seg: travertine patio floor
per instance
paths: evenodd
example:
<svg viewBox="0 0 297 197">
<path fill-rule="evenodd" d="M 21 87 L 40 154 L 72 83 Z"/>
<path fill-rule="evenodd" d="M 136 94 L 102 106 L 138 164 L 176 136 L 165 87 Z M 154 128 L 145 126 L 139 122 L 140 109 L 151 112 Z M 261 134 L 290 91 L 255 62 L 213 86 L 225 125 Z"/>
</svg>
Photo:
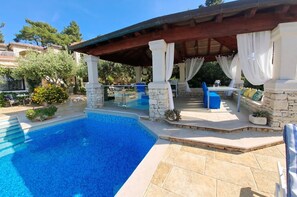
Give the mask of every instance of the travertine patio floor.
<svg viewBox="0 0 297 197">
<path fill-rule="evenodd" d="M 285 152 L 283 144 L 247 153 L 233 153 L 209 149 L 187 146 L 179 144 L 171 143 L 168 147 L 166 152 L 156 170 L 145 193 L 144 197 L 159 197 L 168 196 L 172 197 L 183 196 L 211 197 L 212 196 L 220 197 L 257 196 L 273 196 L 275 185 L 278 181 L 277 166 L 278 160 L 285 167 Z"/>
</svg>

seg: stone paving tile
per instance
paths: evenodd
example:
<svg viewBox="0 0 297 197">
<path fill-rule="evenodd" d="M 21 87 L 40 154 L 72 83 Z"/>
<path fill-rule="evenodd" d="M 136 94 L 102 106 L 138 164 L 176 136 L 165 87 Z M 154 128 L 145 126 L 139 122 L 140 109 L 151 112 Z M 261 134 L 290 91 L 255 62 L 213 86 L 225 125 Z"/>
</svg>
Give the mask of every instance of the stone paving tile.
<svg viewBox="0 0 297 197">
<path fill-rule="evenodd" d="M 174 166 L 170 174 L 165 181 L 163 188 L 185 197 L 189 196 L 214 197 L 216 196 L 216 180 L 213 178 L 206 176 L 190 171 L 175 167 Z"/>
<path fill-rule="evenodd" d="M 254 154 L 258 154 L 268 156 L 279 158 L 284 158 L 284 156 L 279 150 L 277 147 L 278 146 L 272 146 L 274 147 L 270 147 L 266 148 L 253 151 Z"/>
<path fill-rule="evenodd" d="M 158 166 L 156 171 L 155 172 L 151 181 L 151 183 L 156 185 L 160 187 L 162 187 L 164 182 L 166 178 L 170 172 L 172 168 L 172 166 L 166 163 L 162 162 L 160 162 Z"/>
<path fill-rule="evenodd" d="M 249 167 L 256 168 L 260 168 L 260 167 L 255 157 L 252 153 L 232 153 L 224 151 L 216 151 L 215 154 L 215 159 L 225 161 L 232 163 L 239 164 Z"/>
<path fill-rule="evenodd" d="M 283 167 L 287 166 L 285 164 L 285 160 L 281 158 L 277 158 L 269 156 L 263 155 L 254 154 L 261 168 L 262 169 L 266 171 L 278 172 L 277 171 L 277 162 L 279 161 Z"/>
<path fill-rule="evenodd" d="M 254 179 L 251 171 L 250 168 L 240 165 L 222 161 L 218 160 L 214 160 L 208 159 L 207 158 L 206 165 L 205 175 L 221 180 L 236 184 L 243 186 L 248 186 L 254 188 L 256 187 Z"/>
<path fill-rule="evenodd" d="M 208 158 L 213 158 L 214 160 L 215 154 L 214 149 L 206 148 L 201 148 L 190 146 L 185 146 L 187 145 L 183 146 L 182 145 L 181 151 L 183 151 L 195 154 L 202 156 L 204 156 Z"/>
<path fill-rule="evenodd" d="M 177 152 L 179 153 L 173 152 L 171 152 L 165 161 L 166 162 L 175 166 L 196 172 L 203 174 L 205 169 L 205 157 L 190 153 L 181 151 Z"/>
<path fill-rule="evenodd" d="M 258 191 L 249 187 L 242 187 L 237 185 L 222 181 L 218 180 L 217 183 L 217 197 L 244 197 L 259 196 L 257 197 L 265 196 L 269 196 L 271 195 L 266 193 L 260 192 Z"/>
<path fill-rule="evenodd" d="M 281 153 L 284 157 L 284 159 L 286 154 L 285 151 L 285 145 L 283 144 L 278 145 L 276 146 L 277 148 Z"/>
<path fill-rule="evenodd" d="M 145 194 L 145 197 L 181 197 L 181 196 L 168 191 L 157 186 L 153 184 L 150 184 Z"/>
<path fill-rule="evenodd" d="M 253 172 L 254 178 L 255 180 L 259 191 L 265 192 L 267 193 L 274 194 L 275 189 L 275 185 L 278 181 L 279 183 L 278 177 L 278 173 L 269 171 L 265 171 L 257 169 L 252 169 L 252 174 Z"/>
</svg>

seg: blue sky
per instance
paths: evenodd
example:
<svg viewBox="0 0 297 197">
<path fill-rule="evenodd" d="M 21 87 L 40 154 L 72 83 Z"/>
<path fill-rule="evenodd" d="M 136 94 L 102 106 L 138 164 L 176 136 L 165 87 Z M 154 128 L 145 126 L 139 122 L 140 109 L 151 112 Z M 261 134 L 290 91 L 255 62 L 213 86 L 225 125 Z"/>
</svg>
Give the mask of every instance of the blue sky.
<svg viewBox="0 0 297 197">
<path fill-rule="evenodd" d="M 77 22 L 83 35 L 83 39 L 85 40 L 123 28 L 145 20 L 164 15 L 197 8 L 199 4 L 204 4 L 204 0 L 84 0 L 25 0 L 8 0 L 1 4 L 0 21 L 6 23 L 5 27 L 1 29 L 4 35 L 5 43 L 12 42 L 15 34 L 19 32 L 25 24 L 25 19 L 27 18 L 36 21 L 41 21 L 49 23 L 60 31 L 73 20 Z M 230 0 L 224 1 L 229 3 Z"/>
</svg>

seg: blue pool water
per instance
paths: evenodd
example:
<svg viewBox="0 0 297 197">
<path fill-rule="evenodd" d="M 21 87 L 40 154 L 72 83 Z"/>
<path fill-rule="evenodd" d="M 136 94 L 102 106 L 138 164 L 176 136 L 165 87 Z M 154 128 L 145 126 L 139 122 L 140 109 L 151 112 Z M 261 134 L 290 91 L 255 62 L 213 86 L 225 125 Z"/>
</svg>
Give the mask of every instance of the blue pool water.
<svg viewBox="0 0 297 197">
<path fill-rule="evenodd" d="M 52 196 L 113 196 L 118 191 L 150 149 L 156 141 L 155 137 L 143 127 L 135 119 L 117 116 L 89 113 L 87 118 L 77 120 L 37 130 L 37 131 L 27 133 L 31 141 L 26 143 L 27 147 L 13 154 L 0 158 L 0 196 Z"/>
</svg>

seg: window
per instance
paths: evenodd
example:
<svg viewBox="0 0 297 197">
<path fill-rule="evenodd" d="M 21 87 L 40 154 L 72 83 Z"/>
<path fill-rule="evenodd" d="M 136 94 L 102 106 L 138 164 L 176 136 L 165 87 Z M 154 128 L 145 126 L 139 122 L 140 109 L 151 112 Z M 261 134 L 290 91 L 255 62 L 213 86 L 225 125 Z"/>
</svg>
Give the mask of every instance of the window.
<svg viewBox="0 0 297 197">
<path fill-rule="evenodd" d="M 8 75 L 3 75 L 5 76 L 0 76 L 0 91 L 8 91 L 21 90 L 25 90 L 25 84 L 24 79 L 18 80 L 15 79 Z"/>
</svg>

